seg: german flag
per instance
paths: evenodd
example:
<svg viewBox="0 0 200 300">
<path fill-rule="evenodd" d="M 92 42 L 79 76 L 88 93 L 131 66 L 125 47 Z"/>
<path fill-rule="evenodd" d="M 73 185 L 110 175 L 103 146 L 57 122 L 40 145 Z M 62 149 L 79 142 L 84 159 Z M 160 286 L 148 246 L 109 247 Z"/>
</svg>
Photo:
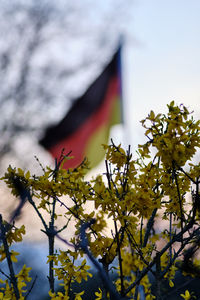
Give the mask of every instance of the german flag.
<svg viewBox="0 0 200 300">
<path fill-rule="evenodd" d="M 117 124 L 122 122 L 121 111 L 121 61 L 120 52 L 121 48 L 119 48 L 108 65 L 100 75 L 87 90 L 82 96 L 73 102 L 72 106 L 65 116 L 57 125 L 47 128 L 44 137 L 40 140 L 40 144 L 50 152 L 54 158 L 59 158 L 63 148 L 67 152 L 71 151 L 71 155 L 75 158 L 66 161 L 64 168 L 75 168 L 87 157 L 90 163 L 91 168 L 97 165 L 103 158 L 105 154 L 102 144 L 107 144 L 108 142 L 110 129 L 112 125 Z"/>
</svg>

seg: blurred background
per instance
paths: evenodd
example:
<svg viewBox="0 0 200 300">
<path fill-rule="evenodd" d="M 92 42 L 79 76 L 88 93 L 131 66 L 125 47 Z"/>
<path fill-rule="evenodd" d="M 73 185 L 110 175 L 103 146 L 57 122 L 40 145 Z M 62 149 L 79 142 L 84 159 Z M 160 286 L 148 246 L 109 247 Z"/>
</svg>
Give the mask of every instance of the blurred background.
<svg viewBox="0 0 200 300">
<path fill-rule="evenodd" d="M 117 47 L 120 39 L 123 39 L 122 56 L 123 103 L 124 126 L 117 126 L 111 135 L 126 145 L 131 144 L 134 153 L 138 143 L 143 142 L 143 130 L 139 123 L 152 109 L 156 112 L 165 112 L 166 104 L 173 100 L 177 103 L 183 103 L 195 112 L 195 117 L 199 119 L 200 111 L 199 101 L 200 97 L 199 83 L 200 75 L 200 61 L 199 57 L 200 49 L 200 25 L 199 14 L 200 4 L 198 0 L 189 1 L 181 0 L 162 2 L 151 0 L 147 1 L 143 0 L 71 1 L 59 0 L 55 2 L 32 0 L 0 1 L 0 80 L 1 84 L 0 103 L 1 116 L 0 121 L 0 172 L 3 173 L 9 164 L 34 170 L 39 165 L 34 158 L 35 154 L 43 164 L 54 162 L 51 157 L 38 143 L 46 127 L 61 120 L 75 99 L 84 93 L 88 87 L 102 71 L 111 58 Z"/>
<path fill-rule="evenodd" d="M 130 143 L 134 154 L 138 143 L 144 142 L 143 131 L 139 121 L 147 116 L 151 109 L 157 112 L 166 112 L 166 104 L 173 100 L 177 103 L 186 105 L 190 111 L 194 111 L 195 120 L 200 118 L 200 20 L 199 16 L 200 6 L 199 0 L 170 0 L 166 1 L 146 0 L 67 0 L 50 1 L 46 0 L 0 0 L 0 113 L 0 172 L 1 176 L 9 165 L 28 169 L 32 172 L 39 172 L 40 168 L 35 156 L 45 165 L 55 163 L 50 154 L 41 147 L 38 142 L 47 126 L 58 123 L 64 116 L 75 99 L 82 95 L 109 62 L 118 45 L 119 40 L 123 40 L 122 49 L 122 69 L 124 125 L 118 125 L 112 130 L 111 135 L 116 142 L 121 142 L 125 147 Z M 0 212 L 7 216 L 12 208 L 13 199 L 1 182 L 0 187 Z M 37 233 L 40 225 L 36 226 L 35 220 L 31 218 L 33 212 L 29 208 L 23 215 L 22 223 L 29 223 L 28 228 L 31 239 L 37 240 Z M 94 174 L 102 168 L 102 164 L 90 173 Z"/>
<path fill-rule="evenodd" d="M 56 1 L 30 1 L 14 0 L 10 2 L 1 1 L 0 18 L 1 37 L 0 42 L 0 76 L 1 84 L 0 105 L 1 113 L 0 128 L 1 132 L 0 149 L 1 171 L 10 163 L 35 170 L 35 154 L 43 163 L 51 161 L 50 157 L 38 143 L 39 139 L 48 125 L 57 123 L 66 113 L 75 98 L 84 93 L 86 89 L 102 71 L 111 58 L 118 45 L 120 36 L 131 35 L 134 8 L 133 1 L 77 1 L 66 1 L 62 0 Z"/>
</svg>

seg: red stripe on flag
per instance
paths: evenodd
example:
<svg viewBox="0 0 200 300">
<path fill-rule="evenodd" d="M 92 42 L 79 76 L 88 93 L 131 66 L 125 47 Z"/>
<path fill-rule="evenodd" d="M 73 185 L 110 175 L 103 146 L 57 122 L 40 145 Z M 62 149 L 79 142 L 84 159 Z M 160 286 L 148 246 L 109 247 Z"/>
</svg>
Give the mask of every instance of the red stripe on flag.
<svg viewBox="0 0 200 300">
<path fill-rule="evenodd" d="M 108 124 L 111 117 L 112 112 L 113 102 L 117 100 L 116 98 L 120 95 L 119 90 L 120 86 L 118 77 L 114 77 L 110 82 L 102 105 L 96 112 L 92 114 L 82 126 L 73 134 L 67 138 L 62 140 L 57 144 L 49 149 L 50 153 L 55 157 L 59 157 L 63 148 L 65 149 L 65 152 L 72 151 L 71 155 L 75 157 L 74 158 L 66 161 L 64 168 L 74 168 L 78 166 L 83 160 L 85 156 L 85 151 L 89 137 L 101 126 L 105 124 Z"/>
</svg>

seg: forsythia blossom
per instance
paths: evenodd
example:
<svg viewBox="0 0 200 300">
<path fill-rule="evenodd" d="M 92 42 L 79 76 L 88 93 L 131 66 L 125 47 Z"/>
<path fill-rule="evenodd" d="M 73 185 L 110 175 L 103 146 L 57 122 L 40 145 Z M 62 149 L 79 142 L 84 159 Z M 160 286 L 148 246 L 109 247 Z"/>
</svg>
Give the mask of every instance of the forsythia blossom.
<svg viewBox="0 0 200 300">
<path fill-rule="evenodd" d="M 85 252 L 90 259 L 101 265 L 107 276 L 114 268 L 117 277 L 114 281 L 113 290 L 120 295 L 139 299 L 138 286 L 142 287 L 146 299 L 151 300 L 160 297 L 152 294 L 150 281 L 148 275 L 151 272 L 158 284 L 163 280 L 168 280 L 169 288 L 173 288 L 175 284 L 175 274 L 180 266 L 186 266 L 182 271 L 184 275 L 187 271 L 188 260 L 190 265 L 190 276 L 199 275 L 199 261 L 195 261 L 194 256 L 199 248 L 200 210 L 199 198 L 200 170 L 200 164 L 195 164 L 192 160 L 196 152 L 200 147 L 200 121 L 195 121 L 186 107 L 182 105 L 178 106 L 172 101 L 168 106 L 168 114 L 156 114 L 152 111 L 141 123 L 145 130 L 146 143 L 138 146 L 138 155 L 135 159 L 130 152 L 130 146 L 126 152 L 121 145 L 102 145 L 106 150 L 106 168 L 104 173 L 93 178 L 89 182 L 85 176 L 89 164 L 85 161 L 75 169 L 63 169 L 62 165 L 67 158 L 63 155 L 54 168 L 49 167 L 43 168 L 42 175 L 37 176 L 9 166 L 7 171 L 3 178 L 15 196 L 20 196 L 26 191 L 27 201 L 35 210 L 44 227 L 44 231 L 49 239 L 49 244 L 52 248 L 47 258 L 47 262 L 51 271 L 49 276 L 50 288 L 49 295 L 52 300 L 67 300 L 71 299 L 82 300 L 85 290 L 77 293 L 73 289 L 73 284 L 88 280 L 92 275 L 86 260 L 83 256 Z M 29 273 L 30 269 L 25 264 L 20 272 L 14 276 L 14 280 L 10 280 L 9 275 L 5 280 L 1 280 L 0 299 L 16 299 L 16 289 L 18 289 L 20 300 L 25 298 L 30 280 Z M 16 228 L 13 224 L 3 223 L 2 228 L 7 228 L 4 237 L 4 242 L 0 247 L 0 261 L 4 260 L 9 256 L 11 264 L 17 262 L 17 253 L 9 248 L 16 242 L 22 241 L 22 237 L 25 233 L 25 227 Z M 105 293 L 110 300 L 110 290 L 105 290 L 99 288 L 90 298 L 98 300 L 102 299 Z M 64 241 L 67 246 L 65 251 L 61 249 L 57 251 L 52 246 L 56 237 Z M 69 242 L 65 240 L 65 229 L 74 229 L 74 235 Z M 53 286 L 55 277 L 59 280 L 63 289 L 55 292 Z M 192 253 L 190 257 L 180 265 L 178 259 L 187 257 L 184 250 L 189 247 L 188 253 Z M 186 300 L 192 299 L 193 295 L 187 290 L 180 296 Z M 51 222 L 46 222 L 45 217 L 47 213 Z M 62 213 L 58 212 L 57 207 L 62 207 Z M 64 219 L 64 225 L 61 225 L 60 219 Z"/>
</svg>

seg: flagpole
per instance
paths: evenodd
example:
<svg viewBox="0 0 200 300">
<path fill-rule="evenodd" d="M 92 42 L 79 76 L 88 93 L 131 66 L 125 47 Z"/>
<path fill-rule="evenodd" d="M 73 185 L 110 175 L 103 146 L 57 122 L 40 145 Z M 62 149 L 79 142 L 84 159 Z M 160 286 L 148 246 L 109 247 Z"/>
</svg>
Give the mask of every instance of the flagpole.
<svg viewBox="0 0 200 300">
<path fill-rule="evenodd" d="M 120 82 L 120 104 L 121 112 L 122 128 L 122 132 L 121 137 L 122 135 L 122 140 L 121 142 L 123 146 L 123 147 L 127 148 L 130 143 L 130 139 L 127 128 L 127 124 L 125 114 L 125 103 L 126 99 L 124 91 L 124 77 L 125 79 L 124 72 L 124 58 L 123 56 L 125 44 L 124 40 L 125 40 L 124 36 L 121 35 L 118 42 L 119 46 L 118 65 L 119 74 Z"/>
</svg>

